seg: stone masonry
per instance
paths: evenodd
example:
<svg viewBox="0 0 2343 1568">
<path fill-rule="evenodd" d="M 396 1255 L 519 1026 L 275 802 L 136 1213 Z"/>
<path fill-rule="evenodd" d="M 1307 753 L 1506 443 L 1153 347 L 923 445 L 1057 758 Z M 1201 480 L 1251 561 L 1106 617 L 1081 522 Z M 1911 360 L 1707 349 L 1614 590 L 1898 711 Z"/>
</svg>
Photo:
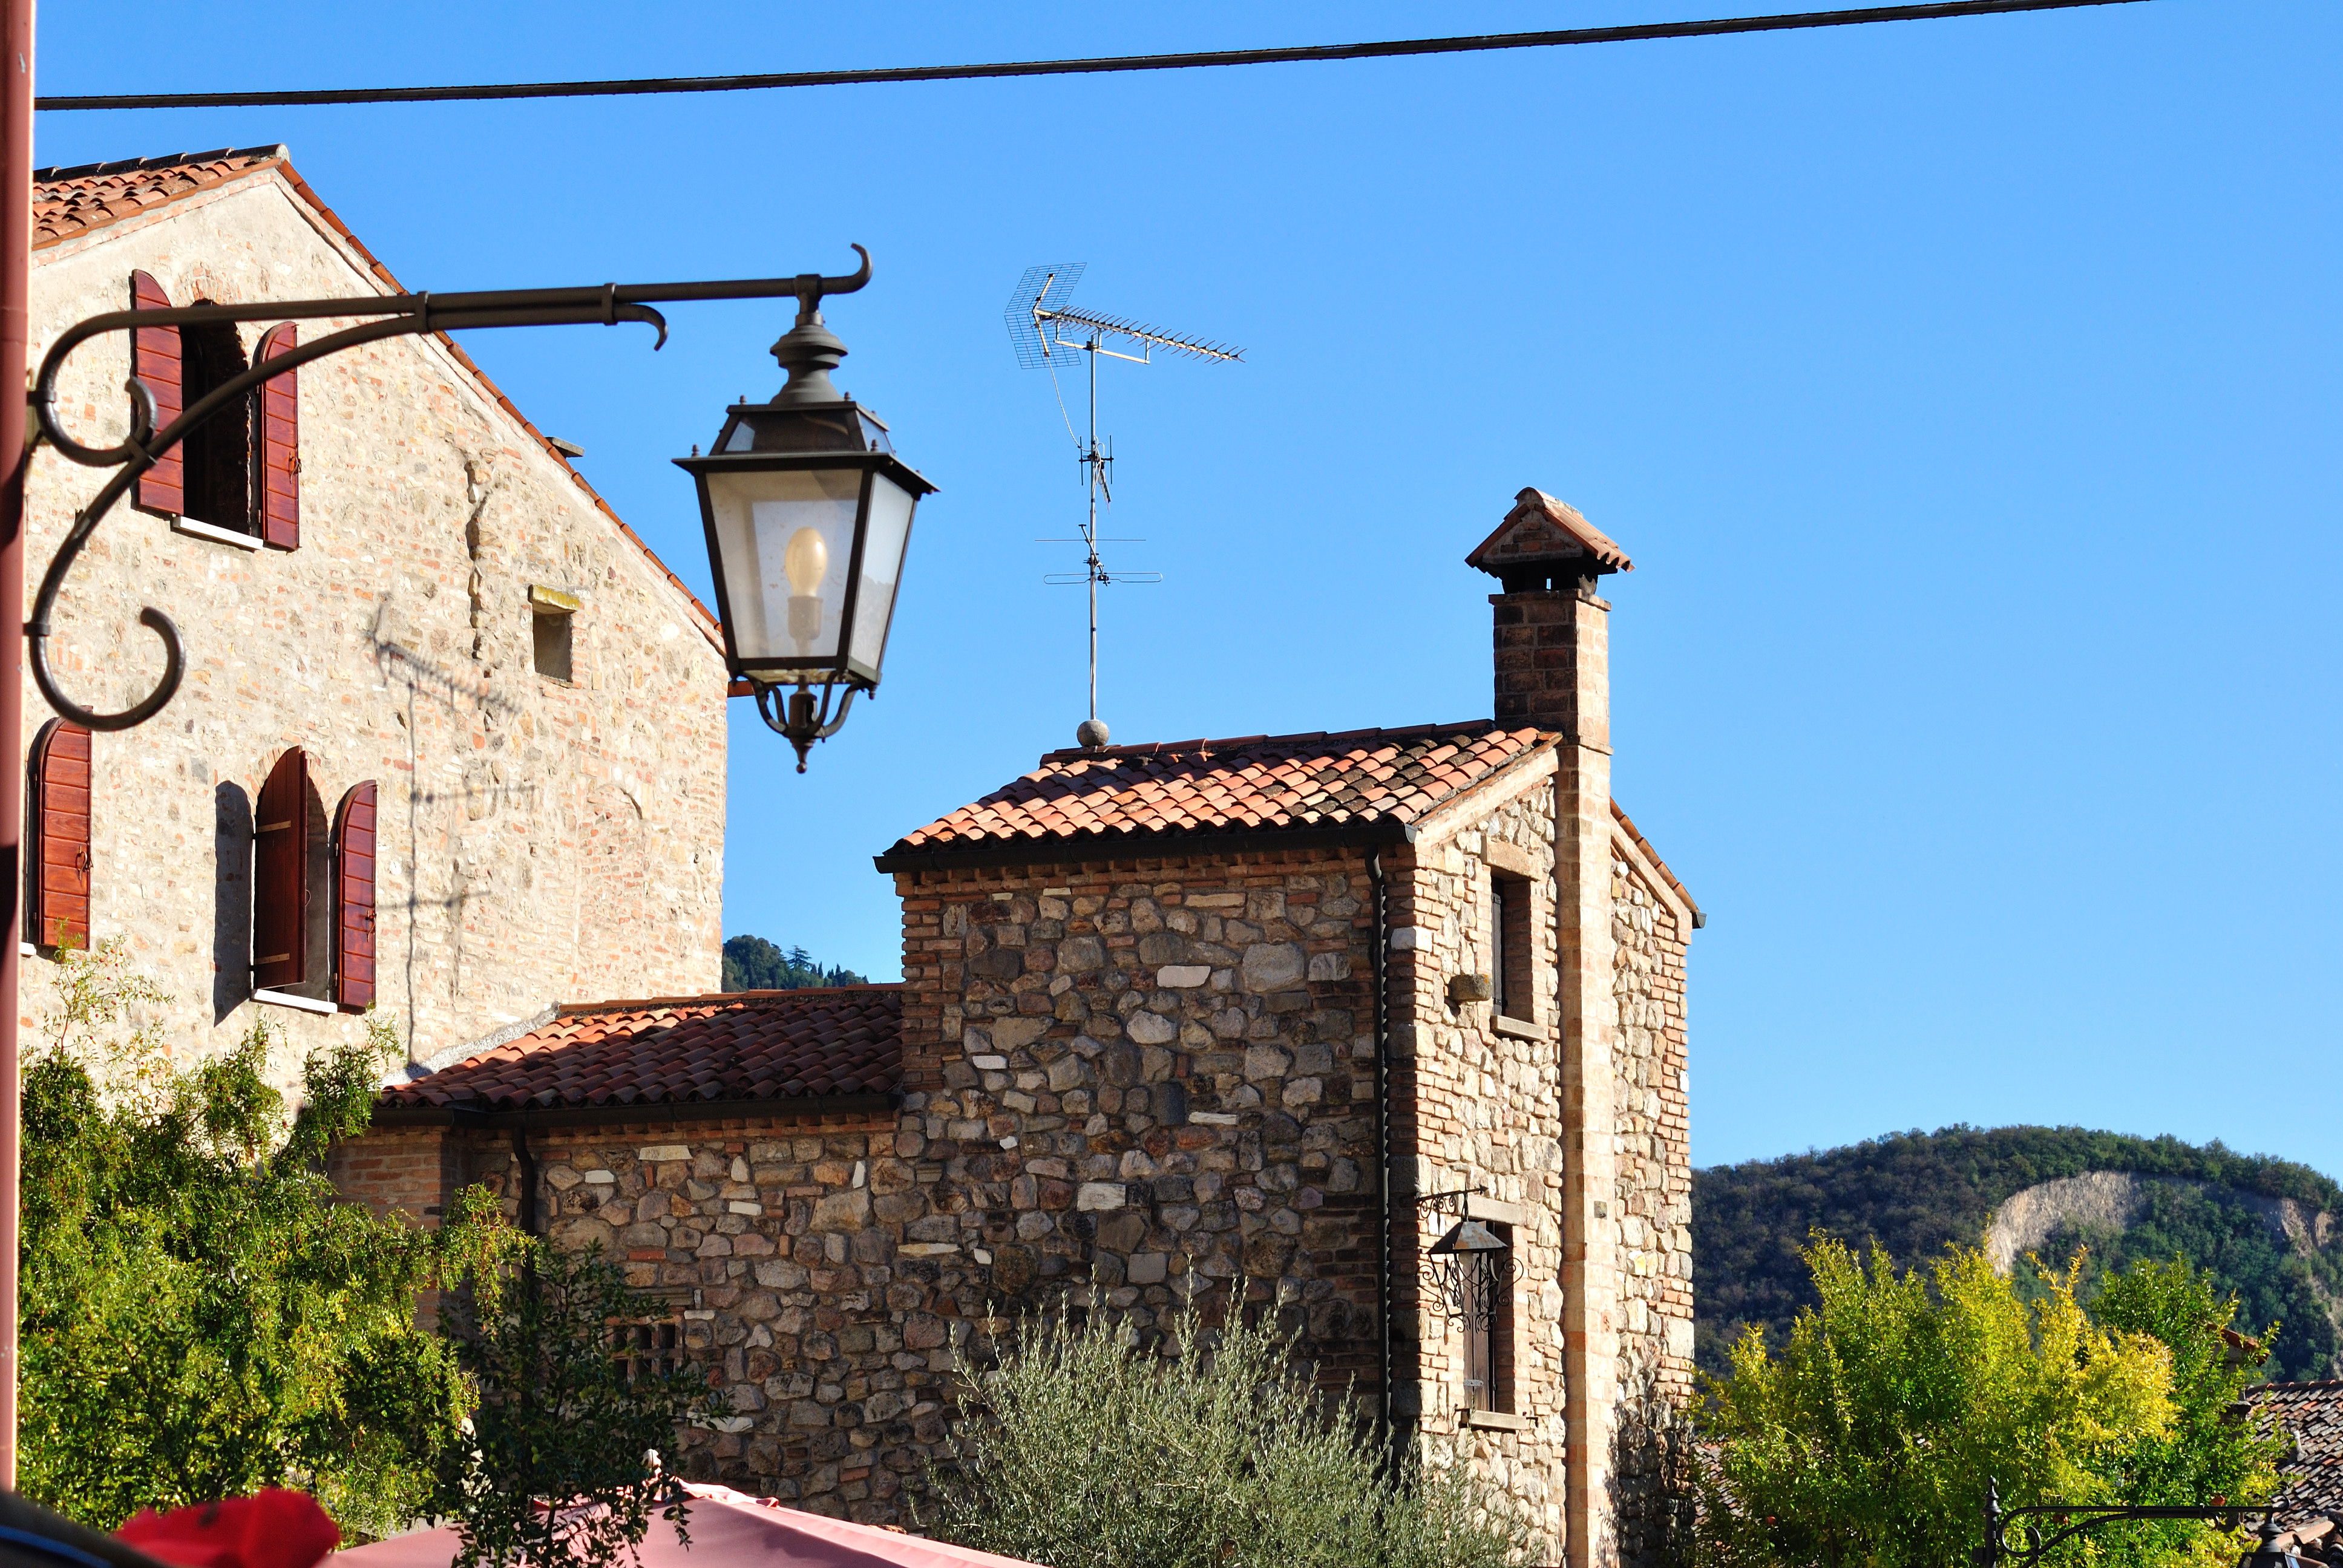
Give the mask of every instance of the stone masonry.
<svg viewBox="0 0 2343 1568">
<path fill-rule="evenodd" d="M 903 908 L 903 976 L 890 1111 L 824 1116 L 818 1097 L 720 1105 L 608 1077 L 612 1056 L 577 1057 L 572 1078 L 639 1094 L 659 1120 L 626 1122 L 627 1106 L 521 1097 L 585 1044 L 531 1035 L 497 1051 L 506 1098 L 465 1100 L 468 1063 L 444 1069 L 450 1129 L 384 1129 L 344 1155 L 336 1173 L 352 1195 L 426 1216 L 464 1181 L 486 1181 L 518 1219 L 532 1211 L 509 1140 L 462 1119 L 529 1124 L 538 1212 L 563 1244 L 602 1243 L 662 1299 L 735 1401 L 737 1430 L 681 1434 L 687 1471 L 834 1513 L 900 1522 L 929 1462 L 950 1457 L 949 1426 L 967 1376 L 993 1353 L 987 1322 L 1100 1301 L 1146 1343 L 1181 1310 L 1260 1313 L 1291 1332 L 1327 1388 L 1504 1486 L 1576 1568 L 1655 1568 L 1671 1556 L 1691 1342 L 1684 956 L 1699 911 L 1609 796 L 1605 606 L 1570 562 L 1625 558 L 1569 510 L 1531 490 L 1477 556 L 1503 560 L 1508 585 L 1494 599 L 1501 689 L 1509 668 L 1535 670 L 1498 723 L 1051 753 L 1024 777 L 908 836 L 882 857 Z M 1422 1285 L 1428 1247 L 1460 1209 L 1506 1234 L 1513 1268 L 1490 1399 L 1466 1397 L 1463 1336 Z M 776 1083 L 802 1070 L 778 1032 L 746 1046 L 709 1070 Z M 1496 879 L 1527 929 L 1493 940 Z M 677 1016 L 747 1000 L 670 998 Z M 1486 981 L 1509 976 L 1502 1014 Z"/>
<path fill-rule="evenodd" d="M 304 748 L 325 810 L 355 781 L 378 780 L 377 1000 L 419 1060 L 528 1021 L 560 997 L 709 990 L 718 983 L 725 770 L 724 673 L 710 618 L 450 341 L 404 337 L 358 348 L 299 370 L 301 548 L 249 550 L 118 505 L 65 586 L 51 646 L 63 685 L 93 707 L 116 708 L 147 690 L 161 668 L 158 642 L 135 622 L 145 604 L 170 614 L 188 650 L 186 680 L 171 706 L 146 726 L 94 739 L 93 937 L 126 939 L 136 961 L 174 998 L 166 1032 L 175 1050 L 204 1053 L 242 1035 L 261 1016 L 287 1030 L 286 1062 L 360 1027 L 348 1017 L 247 1000 L 250 802 L 279 754 Z M 32 294 L 35 351 L 84 316 L 126 308 L 131 270 L 150 272 L 177 304 L 396 293 L 398 286 L 272 148 L 198 166 L 44 173 L 44 200 L 122 186 L 124 193 L 36 248 Z M 78 349 L 62 379 L 62 415 L 83 440 L 113 441 L 124 429 L 127 342 L 117 334 Z M 28 570 L 37 579 L 70 517 L 106 477 L 42 451 L 30 470 Z M 536 673 L 530 595 L 539 586 L 577 599 L 571 678 Z M 26 960 L 25 1029 L 45 1032 L 51 991 L 42 960 Z M 27 733 L 49 714 L 27 678 Z M 641 353 L 646 344 L 612 336 L 611 353 Z M 304 340 L 348 323 L 302 322 Z M 248 355 L 265 322 L 240 330 Z"/>
</svg>

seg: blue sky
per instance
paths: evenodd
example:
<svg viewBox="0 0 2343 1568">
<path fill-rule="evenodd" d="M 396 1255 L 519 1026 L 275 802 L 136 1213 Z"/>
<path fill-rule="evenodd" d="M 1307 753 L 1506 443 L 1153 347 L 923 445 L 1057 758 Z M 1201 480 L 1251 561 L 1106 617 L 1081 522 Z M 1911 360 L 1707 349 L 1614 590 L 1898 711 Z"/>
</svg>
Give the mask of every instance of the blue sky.
<svg viewBox="0 0 2343 1568">
<path fill-rule="evenodd" d="M 2325 1105 L 2343 1002 L 2338 879 L 2338 143 L 2343 11 L 2317 0 L 2157 0 L 2072 12 L 1694 42 L 1161 75 L 558 103 L 42 116 L 37 156 L 53 164 L 273 141 L 408 286 L 438 289 L 845 270 L 856 239 L 876 254 L 878 281 L 829 315 L 854 352 L 838 379 L 883 413 L 940 493 L 923 508 L 882 693 L 797 777 L 781 745 L 735 704 L 727 923 L 891 979 L 898 962 L 891 890 L 868 859 L 904 831 L 1026 769 L 1083 717 L 1080 590 L 1050 587 L 1082 498 L 1047 378 L 1015 367 L 1000 312 L 1024 266 L 1087 260 L 1080 299 L 1244 345 L 1244 366 L 1109 367 L 1101 417 L 1121 457 L 1114 531 L 1165 583 L 1109 590 L 1101 710 L 1121 740 L 1400 725 L 1488 712 L 1487 582 L 1460 560 L 1528 483 L 1571 499 L 1637 560 L 1613 586 L 1618 795 L 1713 915 L 1693 957 L 1694 1158 L 1708 1164 L 1951 1122 L 2068 1122 L 2227 1141 L 2341 1171 Z M 44 8 L 40 89 L 77 93 L 689 74 L 1184 49 L 1574 25 L 1715 14 L 1703 0 L 1151 6 L 266 5 L 87 1 Z M 690 486 L 666 460 L 710 437 L 730 397 L 769 393 L 779 307 L 679 307 L 664 353 L 635 329 L 473 335 L 472 352 L 689 581 L 708 582 Z"/>
</svg>

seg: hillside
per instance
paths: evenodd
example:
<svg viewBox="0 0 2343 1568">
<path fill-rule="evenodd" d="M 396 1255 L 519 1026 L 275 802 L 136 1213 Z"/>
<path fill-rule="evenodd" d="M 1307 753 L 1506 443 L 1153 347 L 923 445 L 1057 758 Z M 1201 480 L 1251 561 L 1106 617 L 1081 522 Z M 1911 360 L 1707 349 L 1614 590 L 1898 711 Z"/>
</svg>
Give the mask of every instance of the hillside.
<svg viewBox="0 0 2343 1568">
<path fill-rule="evenodd" d="M 2061 1263 L 2080 1244 L 2091 1247 L 2090 1274 L 2144 1257 L 2184 1256 L 2213 1271 L 2243 1301 L 2237 1326 L 2250 1332 L 2282 1324 L 2267 1375 L 2291 1379 L 2343 1375 L 2343 1188 L 2308 1166 L 2164 1138 L 2146 1139 L 2077 1128 L 1954 1126 L 1933 1133 L 1904 1132 L 1839 1149 L 1696 1171 L 1694 1181 L 1694 1239 L 1698 1356 L 1704 1370 L 1722 1371 L 1725 1346 L 1749 1322 L 1777 1337 L 1812 1297 L 1798 1249 L 1817 1228 L 1863 1247 L 1876 1240 L 1905 1267 L 1935 1257 L 1947 1242 L 1979 1243 L 1996 1212 L 1993 1250 L 2003 1258 L 2031 1252 Z"/>
</svg>

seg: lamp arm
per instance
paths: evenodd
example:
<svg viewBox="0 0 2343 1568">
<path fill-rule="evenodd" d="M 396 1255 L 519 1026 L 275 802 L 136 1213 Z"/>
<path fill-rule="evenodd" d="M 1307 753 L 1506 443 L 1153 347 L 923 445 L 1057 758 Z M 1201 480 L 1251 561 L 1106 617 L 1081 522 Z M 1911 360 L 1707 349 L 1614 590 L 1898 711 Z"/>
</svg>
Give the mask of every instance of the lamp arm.
<svg viewBox="0 0 2343 1568">
<path fill-rule="evenodd" d="M 1971 1555 L 1980 1568 L 1995 1568 L 2003 1561 L 2033 1568 L 2062 1543 L 2102 1524 L 2123 1521 L 2199 1520 L 2237 1528 L 2248 1514 L 2270 1515 L 2270 1506 L 2237 1506 L 2080 1504 L 2052 1503 L 2004 1510 L 1998 1507 L 1997 1488 L 1989 1487 L 1986 1505 L 1986 1544 Z M 2040 1526 L 2022 1522 L 2035 1516 L 2068 1522 L 2046 1536 Z M 2012 1530 L 2021 1533 L 2025 1546 L 2013 1549 L 2007 1538 Z"/>
<path fill-rule="evenodd" d="M 842 278 L 806 273 L 794 277 L 297 300 L 109 312 L 84 319 L 66 329 L 48 348 L 26 398 L 38 435 L 67 459 L 86 467 L 119 467 L 89 505 L 79 511 L 45 573 L 25 624 L 29 662 L 37 689 L 58 714 L 92 730 L 120 730 L 143 723 L 169 702 L 184 678 L 184 650 L 170 618 L 150 606 L 137 618 L 163 640 L 166 668 L 148 695 L 116 714 L 98 713 L 64 695 L 48 661 L 49 619 L 64 582 L 99 524 L 133 484 L 203 424 L 265 382 L 293 369 L 360 345 L 398 336 L 511 327 L 641 323 L 658 327 L 657 348 L 667 340 L 667 323 L 650 301 L 798 297 L 806 309 L 808 284 L 813 297 L 862 288 L 872 273 L 868 251 L 856 245 L 862 265 Z M 58 419 L 55 383 L 73 350 L 93 337 L 149 327 L 377 317 L 276 355 L 209 391 L 158 433 L 151 391 L 134 376 L 126 385 L 131 400 L 130 429 L 123 441 L 108 447 L 75 440 Z M 835 733 L 851 699 L 851 689 L 836 719 L 812 739 Z"/>
</svg>

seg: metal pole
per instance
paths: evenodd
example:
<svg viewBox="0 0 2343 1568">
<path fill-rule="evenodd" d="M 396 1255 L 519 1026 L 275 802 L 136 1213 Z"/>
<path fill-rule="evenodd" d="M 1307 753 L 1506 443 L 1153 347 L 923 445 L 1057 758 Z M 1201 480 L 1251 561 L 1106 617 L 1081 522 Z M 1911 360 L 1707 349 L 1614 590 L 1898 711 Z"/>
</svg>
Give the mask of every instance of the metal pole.
<svg viewBox="0 0 2343 1568">
<path fill-rule="evenodd" d="M 1089 607 L 1089 719 L 1097 720 L 1098 644 L 1097 591 L 1100 568 L 1096 533 L 1098 482 L 1100 473 L 1096 423 L 1096 365 L 1101 339 L 1095 332 L 1088 346 L 1089 387 L 1089 446 L 1086 465 L 1088 482 L 1088 513 L 1085 529 Z"/>
<path fill-rule="evenodd" d="M 21 836 L 24 809 L 22 648 L 23 643 L 25 487 L 26 461 L 26 383 L 35 0 L 0 0 L 0 904 L 7 911 L 0 923 L 0 1488 L 16 1489 L 19 1122 L 19 930 L 22 880 Z"/>
</svg>

